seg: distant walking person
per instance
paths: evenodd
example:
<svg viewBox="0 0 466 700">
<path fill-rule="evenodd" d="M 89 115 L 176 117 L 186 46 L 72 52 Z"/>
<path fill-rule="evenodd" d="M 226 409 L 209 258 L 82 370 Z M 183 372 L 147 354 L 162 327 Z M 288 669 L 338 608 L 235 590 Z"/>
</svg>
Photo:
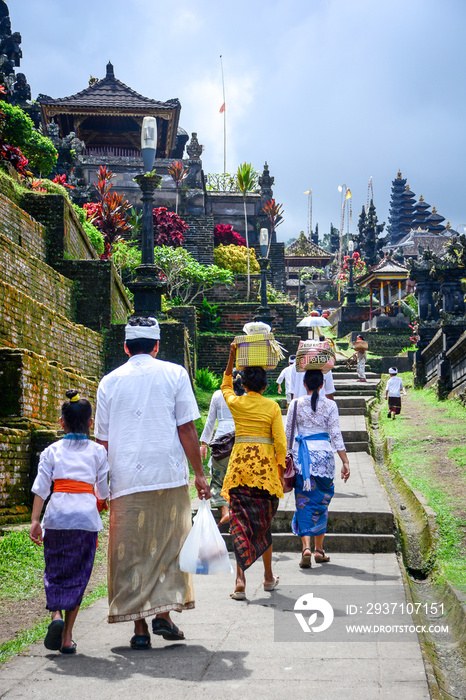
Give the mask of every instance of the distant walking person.
<svg viewBox="0 0 466 700">
<path fill-rule="evenodd" d="M 367 359 L 367 349 L 356 349 L 355 355 L 354 355 L 357 361 L 357 370 L 358 378 L 357 382 L 367 382 L 365 370 L 365 367 Z M 357 341 L 361 341 L 365 342 L 363 335 L 359 334 L 357 337 Z"/>
<path fill-rule="evenodd" d="M 47 606 L 53 616 L 43 643 L 48 650 L 58 650 L 64 654 L 76 654 L 76 644 L 72 639 L 73 626 L 93 567 L 97 542 L 97 534 L 103 527 L 99 512 L 107 505 L 106 500 L 109 494 L 107 480 L 108 469 L 107 454 L 104 448 L 88 438 L 92 420 L 92 407 L 88 400 L 81 398 L 76 390 L 67 390 L 66 395 L 68 400 L 62 404 L 60 423 L 65 433 L 62 439 L 48 446 L 41 454 L 36 478 L 32 487 L 34 497 L 30 537 L 37 545 L 44 544 L 45 571 L 44 577 Z M 41 524 L 39 520 L 44 503 L 53 488 L 53 490 Z"/>
<path fill-rule="evenodd" d="M 210 488 L 205 479 L 194 420 L 200 416 L 187 371 L 179 365 L 157 359 L 161 329 L 156 319 L 136 317 L 129 320 L 125 330 L 125 350 L 129 357 L 126 363 L 104 377 L 98 386 L 95 436 L 108 450 L 110 473 L 110 519 L 108 569 L 109 623 L 134 622 L 134 635 L 130 641 L 131 648 L 139 650 L 151 648 L 151 642 L 146 618 L 154 616 L 151 631 L 167 640 L 184 640 L 185 636 L 171 620 L 170 612 L 194 608 L 194 596 L 191 575 L 180 571 L 179 553 L 191 528 L 191 503 L 189 493 L 188 457 L 195 474 L 195 486 L 200 498 L 210 498 Z"/>
<path fill-rule="evenodd" d="M 385 399 L 388 399 L 388 418 L 394 417 L 395 420 L 395 416 L 400 414 L 401 410 L 401 395 L 406 393 L 404 388 L 402 379 L 397 376 L 398 371 L 396 367 L 391 367 L 389 370 L 390 378 L 386 384 Z"/>
<path fill-rule="evenodd" d="M 291 385 L 293 365 L 295 361 L 296 357 L 294 354 L 289 357 L 289 365 L 282 370 L 276 381 L 278 385 L 278 394 L 282 394 L 282 383 L 285 382 L 285 391 L 287 406 L 290 404 L 292 397 L 292 392 Z"/>
</svg>

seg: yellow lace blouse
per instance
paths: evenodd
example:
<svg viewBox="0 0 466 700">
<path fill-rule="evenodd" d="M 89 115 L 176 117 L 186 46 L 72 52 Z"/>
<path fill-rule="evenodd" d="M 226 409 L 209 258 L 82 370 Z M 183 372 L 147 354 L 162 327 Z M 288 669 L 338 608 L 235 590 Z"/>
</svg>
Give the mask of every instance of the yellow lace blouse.
<svg viewBox="0 0 466 700">
<path fill-rule="evenodd" d="M 232 376 L 224 374 L 221 390 L 235 421 L 236 437 L 261 437 L 273 439 L 273 444 L 269 444 L 249 442 L 237 443 L 233 447 L 223 485 L 222 496 L 229 501 L 229 490 L 239 485 L 261 488 L 278 497 L 283 498 L 283 489 L 280 481 L 279 467 L 285 468 L 287 445 L 281 412 L 277 403 L 255 392 L 250 392 L 240 397 L 234 393 Z"/>
</svg>

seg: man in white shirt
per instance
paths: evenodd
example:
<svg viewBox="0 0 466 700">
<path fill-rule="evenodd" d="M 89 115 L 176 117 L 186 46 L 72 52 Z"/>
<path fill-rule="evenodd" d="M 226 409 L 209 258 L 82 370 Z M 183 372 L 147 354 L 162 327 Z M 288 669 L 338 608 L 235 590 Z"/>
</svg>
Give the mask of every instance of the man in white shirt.
<svg viewBox="0 0 466 700">
<path fill-rule="evenodd" d="M 385 399 L 388 399 L 388 418 L 394 417 L 395 420 L 395 416 L 400 414 L 401 410 L 401 393 L 405 394 L 406 393 L 404 388 L 402 379 L 397 376 L 398 371 L 396 367 L 391 367 L 389 370 L 390 378 L 386 384 Z"/>
<path fill-rule="evenodd" d="M 304 385 L 304 377 L 305 373 L 296 371 L 296 367 L 295 363 L 292 367 L 291 380 L 291 397 L 292 399 L 307 395 L 306 389 Z M 320 395 L 324 395 L 329 399 L 334 400 L 335 387 L 334 384 L 332 371 L 331 370 L 323 375 L 324 382 L 322 387 L 319 392 Z"/>
<path fill-rule="evenodd" d="M 200 498 L 210 498 L 210 489 L 204 475 L 194 420 L 200 416 L 186 370 L 182 366 L 156 359 L 159 348 L 160 328 L 155 318 L 132 318 L 125 329 L 125 351 L 130 356 L 126 363 L 104 377 L 99 384 L 95 422 L 95 437 L 107 448 L 110 471 L 110 519 L 108 576 L 109 598 L 109 622 L 133 621 L 135 633 L 130 643 L 133 649 L 148 649 L 151 644 L 146 618 L 155 615 L 152 624 L 153 632 L 169 640 L 182 640 L 185 636 L 171 620 L 169 613 L 195 607 L 191 576 L 179 570 L 179 553 L 191 527 L 188 458 L 195 473 L 195 484 Z"/>
<path fill-rule="evenodd" d="M 290 404 L 292 392 L 291 391 L 291 382 L 292 370 L 296 357 L 294 354 L 289 357 L 289 365 L 282 370 L 276 381 L 278 385 L 278 394 L 282 394 L 282 389 L 281 384 L 285 381 L 285 392 L 286 396 L 287 406 Z"/>
</svg>

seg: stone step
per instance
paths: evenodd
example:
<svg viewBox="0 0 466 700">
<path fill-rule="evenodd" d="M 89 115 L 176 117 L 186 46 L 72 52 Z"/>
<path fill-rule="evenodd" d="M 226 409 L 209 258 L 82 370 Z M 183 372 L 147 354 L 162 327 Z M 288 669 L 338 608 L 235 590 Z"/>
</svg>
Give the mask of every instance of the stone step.
<svg viewBox="0 0 466 700">
<path fill-rule="evenodd" d="M 369 443 L 364 441 L 356 442 L 345 441 L 345 447 L 347 453 L 362 452 L 370 454 Z"/>
<path fill-rule="evenodd" d="M 339 407 L 339 415 L 342 416 L 349 416 L 364 415 L 365 413 L 365 409 L 362 409 L 358 407 L 354 408 L 346 407 Z"/>
<path fill-rule="evenodd" d="M 361 408 L 364 412 L 366 408 L 366 401 L 364 397 L 340 395 L 335 398 L 337 405 L 341 408 Z"/>
<path fill-rule="evenodd" d="M 340 371 L 336 372 L 333 376 L 335 380 L 352 380 L 357 381 L 357 375 L 356 370 L 352 371 Z M 372 372 L 368 371 L 366 375 L 367 380 L 380 380 L 381 376 L 379 373 Z"/>
<path fill-rule="evenodd" d="M 330 510 L 328 520 L 327 533 L 338 534 L 353 534 L 355 533 L 377 535 L 393 535 L 394 529 L 394 520 L 392 512 L 366 512 L 334 511 Z M 285 510 L 279 509 L 274 517 L 272 524 L 272 532 L 290 534 L 294 510 Z M 220 509 L 214 508 L 212 512 L 217 522 L 219 521 L 221 514 Z M 220 529 L 222 534 L 228 534 L 228 524 L 223 524 Z"/>
<path fill-rule="evenodd" d="M 396 541 L 393 534 L 387 534 L 377 535 L 361 533 L 342 534 L 328 533 L 325 537 L 324 547 L 327 553 L 337 552 L 340 553 L 390 553 L 396 551 Z M 299 537 L 291 533 L 272 533 L 272 539 L 273 549 L 277 552 L 301 552 L 301 541 Z M 228 532 L 223 535 L 229 551 L 233 551 L 232 540 Z"/>
<path fill-rule="evenodd" d="M 359 397 L 372 397 L 376 395 L 376 388 L 369 385 L 363 383 L 352 386 L 345 385 L 340 387 L 336 382 L 335 384 L 335 398 L 338 398 L 339 393 L 352 396 Z"/>
</svg>

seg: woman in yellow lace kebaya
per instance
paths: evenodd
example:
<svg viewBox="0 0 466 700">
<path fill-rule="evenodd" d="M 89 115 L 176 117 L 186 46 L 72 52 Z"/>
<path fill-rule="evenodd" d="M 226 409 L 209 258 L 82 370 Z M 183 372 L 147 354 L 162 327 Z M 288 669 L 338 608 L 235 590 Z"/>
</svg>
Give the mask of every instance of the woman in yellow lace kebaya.
<svg viewBox="0 0 466 700">
<path fill-rule="evenodd" d="M 234 394 L 232 376 L 233 366 L 236 355 L 236 345 L 232 342 L 228 362 L 221 387 L 222 393 L 235 421 L 236 438 L 223 484 L 222 495 L 230 504 L 230 527 L 237 564 L 236 587 L 231 597 L 237 600 L 246 600 L 244 571 L 262 555 L 264 566 L 264 590 L 271 591 L 277 586 L 279 579 L 272 571 L 272 540 L 270 526 L 278 506 L 279 498 L 283 497 L 283 475 L 287 445 L 280 408 L 277 403 L 262 396 L 267 384 L 266 373 L 261 367 L 248 367 L 243 370 L 243 385 L 247 393 L 241 397 Z"/>
</svg>

